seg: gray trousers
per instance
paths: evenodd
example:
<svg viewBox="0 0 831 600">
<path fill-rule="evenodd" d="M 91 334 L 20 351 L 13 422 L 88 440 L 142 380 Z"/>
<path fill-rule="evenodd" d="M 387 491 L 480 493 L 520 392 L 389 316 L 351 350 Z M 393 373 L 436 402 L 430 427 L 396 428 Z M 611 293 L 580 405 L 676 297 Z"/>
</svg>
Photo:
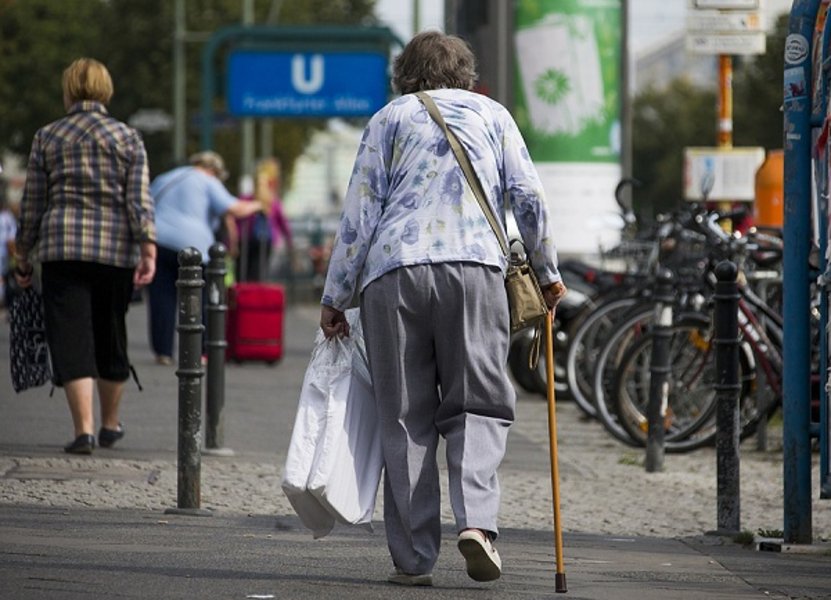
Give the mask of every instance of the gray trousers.
<svg viewBox="0 0 831 600">
<path fill-rule="evenodd" d="M 385 465 L 384 488 L 384 520 L 389 549 L 395 565 L 410 574 L 430 573 L 438 557 L 440 545 L 440 483 L 436 457 L 439 434 L 445 438 L 450 498 L 458 531 L 473 527 L 497 533 L 497 515 L 501 496 L 496 472 L 504 456 L 508 431 L 515 417 L 515 392 L 506 372 L 510 336 L 508 311 L 503 276 L 498 269 L 472 263 L 449 263 L 403 267 L 390 272 L 368 285 L 361 296 L 361 315 L 378 411 Z"/>
</svg>

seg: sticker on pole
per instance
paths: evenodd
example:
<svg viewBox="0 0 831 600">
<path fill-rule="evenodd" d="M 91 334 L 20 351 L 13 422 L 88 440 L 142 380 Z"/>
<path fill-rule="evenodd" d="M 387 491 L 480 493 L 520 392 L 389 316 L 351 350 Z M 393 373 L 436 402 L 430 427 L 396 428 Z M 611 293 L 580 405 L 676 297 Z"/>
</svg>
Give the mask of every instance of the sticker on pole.
<svg viewBox="0 0 831 600">
<path fill-rule="evenodd" d="M 809 53 L 809 43 L 806 37 L 798 33 L 788 34 L 785 43 L 785 50 L 784 59 L 786 64 L 794 65 L 802 63 L 807 57 Z"/>
</svg>

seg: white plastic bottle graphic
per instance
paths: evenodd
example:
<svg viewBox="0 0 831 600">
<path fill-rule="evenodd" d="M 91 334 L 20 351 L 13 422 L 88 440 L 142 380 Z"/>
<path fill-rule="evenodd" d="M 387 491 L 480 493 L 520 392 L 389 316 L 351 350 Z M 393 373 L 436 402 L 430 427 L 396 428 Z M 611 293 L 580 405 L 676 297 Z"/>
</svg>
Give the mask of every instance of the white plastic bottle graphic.
<svg viewBox="0 0 831 600">
<path fill-rule="evenodd" d="M 603 108 L 604 94 L 599 50 L 591 20 L 583 16 L 558 15 L 550 16 L 539 24 L 517 32 L 516 41 L 519 67 L 532 127 L 541 133 L 577 135 L 591 123 L 603 120 Z"/>
</svg>

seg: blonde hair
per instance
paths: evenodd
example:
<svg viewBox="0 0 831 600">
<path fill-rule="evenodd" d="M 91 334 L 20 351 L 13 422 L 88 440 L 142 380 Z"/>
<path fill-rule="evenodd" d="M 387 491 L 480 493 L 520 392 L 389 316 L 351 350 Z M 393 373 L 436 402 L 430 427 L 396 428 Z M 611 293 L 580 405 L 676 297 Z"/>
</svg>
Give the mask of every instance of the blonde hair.
<svg viewBox="0 0 831 600">
<path fill-rule="evenodd" d="M 70 104 L 85 100 L 90 100 L 108 104 L 114 92 L 112 80 L 108 71 L 104 65 L 95 59 L 87 58 L 79 58 L 74 61 L 64 70 L 62 78 L 62 85 L 64 97 Z"/>
<path fill-rule="evenodd" d="M 279 191 L 279 182 L 281 171 L 281 166 L 279 160 L 275 158 L 265 158 L 259 162 L 256 169 L 255 188 L 254 198 L 260 202 L 261 206 L 266 210 L 270 209 L 276 195 Z"/>
</svg>

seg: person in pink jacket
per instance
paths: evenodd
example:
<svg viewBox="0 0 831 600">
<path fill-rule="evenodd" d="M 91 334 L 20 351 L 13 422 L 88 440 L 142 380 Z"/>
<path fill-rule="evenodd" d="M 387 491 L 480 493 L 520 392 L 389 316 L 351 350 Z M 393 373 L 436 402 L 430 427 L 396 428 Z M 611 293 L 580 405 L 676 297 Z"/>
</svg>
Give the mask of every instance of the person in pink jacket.
<svg viewBox="0 0 831 600">
<path fill-rule="evenodd" d="M 253 196 L 247 199 L 260 203 L 262 210 L 254 215 L 238 222 L 238 234 L 228 239 L 232 254 L 237 256 L 236 272 L 238 281 L 261 281 L 267 279 L 269 265 L 273 252 L 285 242 L 286 248 L 290 249 L 292 245 L 292 237 L 289 223 L 283 211 L 279 190 L 281 170 L 279 161 L 274 158 L 267 158 L 260 161 L 257 166 Z"/>
</svg>

